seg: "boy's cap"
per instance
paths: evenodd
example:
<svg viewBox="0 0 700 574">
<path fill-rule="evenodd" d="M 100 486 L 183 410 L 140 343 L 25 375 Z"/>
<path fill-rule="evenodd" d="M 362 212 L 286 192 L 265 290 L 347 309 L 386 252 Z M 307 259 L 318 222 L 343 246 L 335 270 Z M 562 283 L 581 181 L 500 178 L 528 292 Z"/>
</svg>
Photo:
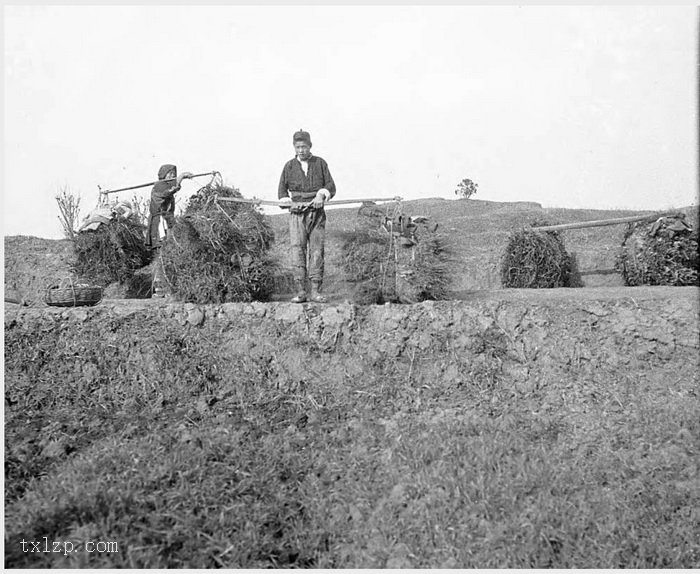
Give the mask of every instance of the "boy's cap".
<svg viewBox="0 0 700 574">
<path fill-rule="evenodd" d="M 158 171 L 158 179 L 160 180 L 165 179 L 169 171 L 173 170 L 177 176 L 177 169 L 175 165 L 169 164 L 163 164 Z"/>
<path fill-rule="evenodd" d="M 300 129 L 300 130 L 294 133 L 293 139 L 293 143 L 295 143 L 299 141 L 302 141 L 311 145 L 311 141 L 309 132 L 304 131 Z"/>
</svg>

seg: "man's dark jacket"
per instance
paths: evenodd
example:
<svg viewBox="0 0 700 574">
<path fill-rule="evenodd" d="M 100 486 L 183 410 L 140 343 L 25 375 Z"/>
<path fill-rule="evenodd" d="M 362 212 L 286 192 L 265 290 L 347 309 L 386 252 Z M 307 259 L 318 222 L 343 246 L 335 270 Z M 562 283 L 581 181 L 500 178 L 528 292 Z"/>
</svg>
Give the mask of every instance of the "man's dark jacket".
<svg viewBox="0 0 700 574">
<path fill-rule="evenodd" d="M 295 202 L 309 202 L 313 200 L 320 189 L 324 188 L 328 190 L 331 198 L 335 195 L 336 189 L 335 184 L 325 160 L 316 156 L 311 156 L 308 160 L 308 172 L 306 176 L 299 161 L 296 157 L 287 162 L 284 167 L 281 176 L 278 189 L 278 198 L 290 197 Z"/>
</svg>

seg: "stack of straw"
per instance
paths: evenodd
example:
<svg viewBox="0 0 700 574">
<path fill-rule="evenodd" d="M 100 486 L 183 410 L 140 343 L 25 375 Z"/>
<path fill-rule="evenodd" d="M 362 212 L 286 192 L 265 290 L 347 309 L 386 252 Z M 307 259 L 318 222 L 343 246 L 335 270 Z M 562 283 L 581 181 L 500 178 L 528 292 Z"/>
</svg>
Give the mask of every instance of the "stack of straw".
<svg viewBox="0 0 700 574">
<path fill-rule="evenodd" d="M 211 184 L 202 188 L 190 198 L 182 216 L 178 217 L 160 252 L 165 278 L 174 297 L 182 301 L 198 303 L 219 303 L 241 301 L 268 300 L 274 288 L 275 262 L 267 255 L 275 236 L 265 217 L 255 206 L 247 203 L 217 202 L 216 197 L 242 197 L 237 189 L 217 184 Z"/>
<path fill-rule="evenodd" d="M 448 298 L 451 281 L 451 251 L 444 236 L 437 232 L 437 227 L 426 222 L 414 223 L 413 219 L 404 215 L 399 204 L 383 213 L 378 207 L 371 209 L 361 208 L 358 217 L 358 223 L 354 231 L 341 234 L 342 243 L 341 252 L 342 268 L 348 281 L 354 284 L 353 299 L 356 304 L 379 304 L 387 302 L 410 303 Z"/>
<path fill-rule="evenodd" d="M 571 286 L 572 276 L 572 259 L 566 250 L 563 241 L 557 231 L 540 232 L 535 229 L 522 230 L 512 233 L 509 238 L 504 255 L 502 257 L 500 270 L 502 286 L 506 288 L 546 288 L 567 287 Z"/>
<path fill-rule="evenodd" d="M 75 235 L 73 242 L 75 258 L 70 271 L 88 282 L 101 286 L 106 286 L 115 282 L 125 285 L 133 276 L 135 271 L 149 264 L 151 260 L 151 253 L 144 244 L 146 227 L 134 214 L 126 218 L 115 219 L 102 224 L 95 230 L 83 231 Z"/>
<path fill-rule="evenodd" d="M 617 269 L 622 273 L 626 286 L 652 285 L 685 286 L 698 285 L 699 260 L 698 255 L 698 233 L 689 226 L 683 217 L 664 217 L 654 222 L 641 222 L 628 225 L 624 235 L 622 246 L 616 262 Z"/>
</svg>

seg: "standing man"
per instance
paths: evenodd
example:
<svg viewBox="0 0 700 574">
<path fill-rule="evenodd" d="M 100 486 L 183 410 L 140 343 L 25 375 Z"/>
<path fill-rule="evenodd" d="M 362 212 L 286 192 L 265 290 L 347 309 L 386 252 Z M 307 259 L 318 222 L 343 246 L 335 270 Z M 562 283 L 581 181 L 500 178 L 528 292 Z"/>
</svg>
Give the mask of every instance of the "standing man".
<svg viewBox="0 0 700 574">
<path fill-rule="evenodd" d="M 293 144 L 296 156 L 285 164 L 280 180 L 278 191 L 279 200 L 289 203 L 290 215 L 289 231 L 291 256 L 296 293 L 291 302 L 300 303 L 307 301 L 307 277 L 311 283 L 311 301 L 325 303 L 326 299 L 322 294 L 322 288 L 324 268 L 324 249 L 326 216 L 324 208 L 325 203 L 335 195 L 336 189 L 326 161 L 319 157 L 311 154 L 312 143 L 308 132 L 300 130 L 293 135 Z"/>
</svg>

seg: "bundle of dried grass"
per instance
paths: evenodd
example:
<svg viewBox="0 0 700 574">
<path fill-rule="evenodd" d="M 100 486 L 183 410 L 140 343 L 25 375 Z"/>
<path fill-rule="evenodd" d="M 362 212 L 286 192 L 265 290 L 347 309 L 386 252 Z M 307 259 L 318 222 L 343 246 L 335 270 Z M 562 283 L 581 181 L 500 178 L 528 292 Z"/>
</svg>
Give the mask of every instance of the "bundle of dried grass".
<svg viewBox="0 0 700 574">
<path fill-rule="evenodd" d="M 416 218 L 420 223 L 415 222 L 401 213 L 399 208 L 392 213 L 382 214 L 378 208 L 368 210 L 365 205 L 358 214 L 358 222 L 354 231 L 342 233 L 341 260 L 346 279 L 354 284 L 353 301 L 358 304 L 379 304 L 387 302 L 406 303 L 415 303 L 427 300 L 439 300 L 448 298 L 451 281 L 450 263 L 452 259 L 451 251 L 445 237 L 437 232 L 437 226 L 432 226 L 424 222 L 424 218 Z"/>
<path fill-rule="evenodd" d="M 453 259 L 446 238 L 435 230 L 424 229 L 422 233 L 417 234 L 417 242 L 407 250 L 405 249 L 399 251 L 398 295 L 401 302 L 412 303 L 427 300 L 444 300 L 449 298 L 449 291 L 452 279 L 452 270 Z"/>
<path fill-rule="evenodd" d="M 274 276 L 276 265 L 267 254 L 274 238 L 272 229 L 264 215 L 251 204 L 228 202 L 217 202 L 216 197 L 242 197 L 238 190 L 218 184 L 211 184 L 202 188 L 189 199 L 183 215 L 178 218 L 160 252 L 160 257 L 165 277 L 175 298 L 182 301 L 200 303 L 218 303 L 239 301 L 268 300 L 273 291 L 275 283 Z"/>
<path fill-rule="evenodd" d="M 381 303 L 387 300 L 385 286 L 391 253 L 389 239 L 385 234 L 380 233 L 378 229 L 372 230 L 359 228 L 354 232 L 340 232 L 342 242 L 341 253 L 342 268 L 348 281 L 355 284 L 353 295 L 354 302 L 361 305 Z"/>
<path fill-rule="evenodd" d="M 625 232 L 621 249 L 616 260 L 616 267 L 622 273 L 626 286 L 652 285 L 685 286 L 699 285 L 698 272 L 699 268 L 698 247 L 698 233 L 689 226 L 683 217 L 665 217 L 651 223 L 645 222 L 629 224 Z"/>
<path fill-rule="evenodd" d="M 500 276 L 503 287 L 508 288 L 551 288 L 572 286 L 572 259 L 566 250 L 563 241 L 557 231 L 540 232 L 535 229 L 527 229 L 512 233 L 509 238 L 504 255 L 501 260 Z"/>
<path fill-rule="evenodd" d="M 74 236 L 73 243 L 75 257 L 71 270 L 74 274 L 92 284 L 103 286 L 116 282 L 124 285 L 131 279 L 135 271 L 149 264 L 152 257 L 144 242 L 146 228 L 136 216 L 130 215 L 129 217 L 112 220 L 101 224 L 94 230 L 82 231 Z"/>
</svg>

